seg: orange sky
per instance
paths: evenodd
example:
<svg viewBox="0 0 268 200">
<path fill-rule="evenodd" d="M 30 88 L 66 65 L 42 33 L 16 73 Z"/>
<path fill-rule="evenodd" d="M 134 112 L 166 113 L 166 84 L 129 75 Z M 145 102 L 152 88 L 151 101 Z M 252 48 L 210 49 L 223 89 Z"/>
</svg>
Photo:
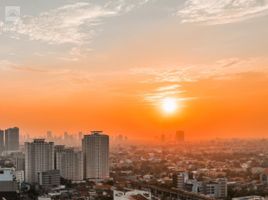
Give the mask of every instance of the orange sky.
<svg viewBox="0 0 268 200">
<path fill-rule="evenodd" d="M 181 89 L 186 91 L 176 97 L 183 99 L 180 103 L 184 106 L 175 113 L 171 115 L 165 115 L 161 109 L 160 102 L 147 102 L 142 96 L 153 87 L 157 87 L 157 84 L 139 83 L 135 80 L 131 83 L 132 76 L 125 77 L 124 80 L 115 80 L 103 89 L 98 90 L 93 88 L 95 84 L 93 83 L 89 88 L 82 91 L 74 91 L 70 94 L 56 94 L 52 91 L 47 94 L 40 92 L 27 96 L 28 91 L 13 91 L 11 96 L 4 96 L 1 101 L 0 113 L 5 113 L 1 121 L 1 127 L 7 127 L 16 125 L 20 127 L 24 133 L 37 134 L 35 135 L 44 134 L 48 129 L 60 134 L 64 131 L 74 132 L 100 129 L 112 134 L 123 134 L 138 138 L 147 138 L 154 137 L 162 133 L 172 133 L 179 129 L 185 130 L 189 139 L 203 139 L 219 137 L 255 137 L 253 136 L 265 137 L 267 128 L 268 96 L 268 84 L 267 77 L 262 74 L 256 73 L 246 73 L 225 79 L 205 79 L 194 82 L 181 83 Z"/>
<path fill-rule="evenodd" d="M 163 133 L 173 133 L 177 130 L 185 130 L 187 139 L 202 139 L 240 137 L 266 137 L 268 128 L 268 81 L 267 77 L 268 63 L 267 16 L 257 13 L 258 5 L 252 4 L 252 9 L 248 10 L 247 0 L 241 1 L 241 9 L 227 10 L 233 6 L 218 5 L 224 12 L 213 16 L 203 16 L 203 21 L 187 12 L 206 8 L 187 0 L 188 4 L 175 5 L 176 1 L 146 1 L 138 0 L 136 4 L 126 0 L 117 2 L 121 7 L 111 4 L 101 4 L 101 1 L 90 4 L 82 2 L 66 4 L 62 2 L 57 3 L 50 1 L 44 5 L 39 4 L 34 10 L 26 5 L 19 5 L 22 11 L 19 22 L 10 25 L 4 19 L 0 20 L 0 26 L 13 28 L 8 32 L 0 32 L 0 89 L 1 93 L 0 104 L 0 128 L 4 129 L 11 126 L 19 126 L 23 134 L 28 134 L 33 137 L 45 134 L 48 129 L 60 135 L 65 131 L 75 134 L 79 131 L 88 132 L 95 129 L 102 130 L 111 135 L 123 134 L 132 138 L 153 139 Z M 180 108 L 172 114 L 168 115 L 161 110 L 161 101 L 168 97 L 175 98 Z M 258 13 L 267 11 L 258 8 Z M 222 12 L 219 8 L 215 12 Z"/>
</svg>

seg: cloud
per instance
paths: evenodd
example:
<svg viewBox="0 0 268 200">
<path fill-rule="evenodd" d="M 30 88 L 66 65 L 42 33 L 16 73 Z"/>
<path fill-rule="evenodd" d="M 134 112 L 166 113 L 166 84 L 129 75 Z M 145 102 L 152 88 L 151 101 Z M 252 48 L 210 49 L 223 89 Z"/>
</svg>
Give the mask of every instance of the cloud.
<svg viewBox="0 0 268 200">
<path fill-rule="evenodd" d="M 157 69 L 148 67 L 149 68 L 135 68 L 130 70 L 130 73 L 134 75 L 143 75 L 147 76 L 148 79 L 142 81 L 143 83 L 147 83 L 154 82 L 154 83 L 161 82 L 166 82 L 170 83 L 177 82 L 189 82 L 194 81 L 192 77 L 188 74 L 189 66 L 184 66 L 182 67 L 169 67 L 161 68 Z"/>
<path fill-rule="evenodd" d="M 120 1 L 115 1 L 101 5 L 94 4 L 87 2 L 78 2 L 71 4 L 66 5 L 41 13 L 37 16 L 24 16 L 8 28 L 9 33 L 15 35 L 17 38 L 22 35 L 27 36 L 30 40 L 34 40 L 46 42 L 50 44 L 63 44 L 82 45 L 91 41 L 92 37 L 96 34 L 96 27 L 103 23 L 103 20 L 106 18 L 115 16 L 123 14 L 130 11 L 135 7 L 143 4 L 148 1 L 142 0 L 138 0 L 134 3 L 130 3 L 130 1 L 124 0 L 118 0 Z"/>
<path fill-rule="evenodd" d="M 145 101 L 149 102 L 155 104 L 153 103 L 158 103 L 163 99 L 167 97 L 171 97 L 176 98 L 181 101 L 185 99 L 182 98 L 178 96 L 181 96 L 179 95 L 185 92 L 182 89 L 181 91 L 181 86 L 177 84 L 173 84 L 169 85 L 161 86 L 152 91 L 148 93 L 142 94 L 143 97 Z"/>
<path fill-rule="evenodd" d="M 236 75 L 251 73 L 264 73 L 268 74 L 268 59 L 263 57 L 255 57 L 246 59 L 238 58 L 228 58 L 219 60 L 212 64 L 193 65 L 177 66 L 157 68 L 141 68 L 133 69 L 129 72 L 134 76 L 138 76 L 140 79 L 142 84 L 144 84 L 144 88 L 146 88 L 146 85 L 152 86 L 157 85 L 152 90 L 151 86 L 148 91 L 144 91 L 140 94 L 147 102 L 154 103 L 158 103 L 162 99 L 166 97 L 172 97 L 176 98 L 181 101 L 187 101 L 196 97 L 185 97 L 185 92 L 184 85 L 189 83 L 198 84 L 199 81 L 206 80 L 228 80 L 238 76 Z"/>
<path fill-rule="evenodd" d="M 57 77 L 57 80 L 67 83 L 68 83 L 81 86 L 82 85 L 86 85 L 90 83 L 92 83 L 94 78 L 92 74 L 87 71 L 81 70 L 64 68 L 58 69 L 54 69 L 42 68 L 34 66 L 26 66 L 15 63 L 8 60 L 0 60 L 0 71 L 7 72 L 19 72 L 22 76 L 24 75 L 20 73 L 32 74 L 35 75 L 40 74 L 38 75 L 42 74 L 43 77 L 47 77 L 47 80 L 52 78 Z M 34 77 L 38 77 L 40 76 L 36 76 Z"/>
<path fill-rule="evenodd" d="M 60 57 L 58 58 L 64 61 L 70 61 L 75 62 L 87 57 L 87 55 L 90 51 L 91 53 L 91 49 L 86 48 L 74 47 L 70 50 L 69 55 Z"/>
<path fill-rule="evenodd" d="M 211 78 L 227 78 L 233 75 L 241 73 L 254 72 L 259 72 L 268 73 L 268 59 L 263 57 L 254 57 L 246 59 L 239 58 L 233 57 L 235 58 L 228 58 L 219 60 L 214 63 L 210 64 L 206 64 L 192 65 L 192 64 L 181 66 L 177 66 L 157 68 L 135 68 L 130 70 L 130 74 L 137 75 L 145 76 L 147 78 L 141 82 L 146 83 L 171 83 L 192 82 L 196 82 L 197 80 Z"/>
<path fill-rule="evenodd" d="M 210 25 L 225 24 L 243 21 L 249 19 L 260 16 L 268 15 L 268 0 L 186 0 L 184 8 L 178 11 L 177 15 L 181 17 L 183 23 L 200 23 Z"/>
<path fill-rule="evenodd" d="M 5 71 L 11 68 L 17 67 L 17 64 L 8 60 L 0 60 L 0 70 Z"/>
</svg>

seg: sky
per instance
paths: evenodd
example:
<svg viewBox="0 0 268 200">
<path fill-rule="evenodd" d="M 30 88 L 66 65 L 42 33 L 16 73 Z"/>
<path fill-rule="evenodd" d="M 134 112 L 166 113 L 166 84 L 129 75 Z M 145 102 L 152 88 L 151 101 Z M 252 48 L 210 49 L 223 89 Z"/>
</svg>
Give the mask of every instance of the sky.
<svg viewBox="0 0 268 200">
<path fill-rule="evenodd" d="M 79 131 L 102 130 L 111 135 L 123 134 L 130 138 L 155 139 L 160 135 L 173 133 L 177 130 L 185 130 L 187 140 L 198 139 L 227 138 L 239 137 L 243 138 L 266 137 L 268 128 L 268 81 L 267 77 L 268 67 L 268 0 L 90 0 L 0 0 L 0 128 L 19 126 L 23 134 L 28 134 L 33 137 L 44 134 L 49 130 L 56 134 L 61 134 L 65 131 L 75 134 Z M 167 98 L 175 100 L 177 108 L 171 114 L 162 109 L 163 101 Z"/>
</svg>

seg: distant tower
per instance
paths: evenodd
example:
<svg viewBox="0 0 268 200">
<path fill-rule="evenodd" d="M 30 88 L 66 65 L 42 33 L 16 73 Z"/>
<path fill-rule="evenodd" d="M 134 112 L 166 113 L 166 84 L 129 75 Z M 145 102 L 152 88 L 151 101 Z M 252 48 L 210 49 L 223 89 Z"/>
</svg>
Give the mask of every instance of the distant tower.
<svg viewBox="0 0 268 200">
<path fill-rule="evenodd" d="M 0 157 L 3 152 L 4 150 L 4 131 L 2 130 L 0 130 Z"/>
<path fill-rule="evenodd" d="M 64 132 L 64 140 L 68 140 L 69 138 L 68 132 Z"/>
<path fill-rule="evenodd" d="M 90 135 L 85 135 L 82 141 L 82 146 L 84 161 L 84 178 L 89 179 L 95 179 L 93 180 L 104 179 L 109 178 L 109 136 L 107 135 L 102 134 L 102 131 L 92 131 Z"/>
<path fill-rule="evenodd" d="M 182 130 L 178 131 L 177 131 L 175 135 L 176 142 L 181 143 L 179 142 L 184 142 L 185 138 L 185 134 L 184 131 L 180 131 Z"/>
<path fill-rule="evenodd" d="M 5 150 L 8 151 L 18 151 L 19 149 L 19 128 L 15 127 L 14 128 L 10 128 L 5 130 Z"/>
<path fill-rule="evenodd" d="M 25 145 L 25 152 L 26 150 L 25 157 L 25 176 L 26 182 L 33 183 L 37 183 L 38 181 L 38 175 L 39 173 L 48 171 L 54 169 L 54 143 L 52 142 L 45 142 L 45 139 L 34 139 L 34 141 L 30 143 L 31 142 L 26 142 Z"/>
<path fill-rule="evenodd" d="M 81 141 L 83 136 L 83 132 L 79 132 L 78 135 L 78 139 L 80 143 Z"/>
<path fill-rule="evenodd" d="M 53 135 L 51 131 L 47 131 L 47 140 L 49 141 L 53 139 Z"/>
<path fill-rule="evenodd" d="M 161 134 L 161 135 L 160 139 L 162 143 L 165 143 L 166 139 L 166 138 L 165 134 Z"/>
</svg>

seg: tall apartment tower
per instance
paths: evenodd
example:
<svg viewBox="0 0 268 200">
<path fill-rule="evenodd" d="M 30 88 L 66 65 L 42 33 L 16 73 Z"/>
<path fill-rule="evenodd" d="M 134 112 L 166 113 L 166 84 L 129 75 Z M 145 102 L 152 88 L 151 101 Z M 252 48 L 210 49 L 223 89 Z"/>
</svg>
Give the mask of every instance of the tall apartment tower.
<svg viewBox="0 0 268 200">
<path fill-rule="evenodd" d="M 109 136 L 107 135 L 102 134 L 102 131 L 92 131 L 90 135 L 85 135 L 82 141 L 82 147 L 84 162 L 84 177 L 85 179 L 89 179 L 96 180 L 109 178 Z"/>
<path fill-rule="evenodd" d="M 25 145 L 25 152 L 26 150 L 25 157 L 25 178 L 26 182 L 31 183 L 37 183 L 38 181 L 38 173 L 49 171 L 54 169 L 54 143 L 52 142 L 45 142 L 45 139 L 34 139 L 34 141 L 32 142 L 26 142 Z"/>
<path fill-rule="evenodd" d="M 19 128 L 17 127 L 13 127 L 15 128 L 10 128 L 5 130 L 5 150 L 8 151 L 18 151 L 19 149 Z"/>
<path fill-rule="evenodd" d="M 65 145 L 55 145 L 54 148 L 54 169 L 57 169 L 57 159 L 56 154 L 59 152 L 61 152 L 65 150 Z"/>
<path fill-rule="evenodd" d="M 79 181 L 83 180 L 83 155 L 81 151 L 76 151 L 72 148 L 67 148 L 57 153 L 56 154 L 56 170 L 57 168 L 60 172 L 61 177 L 66 178 L 64 179 L 75 181 Z"/>
<path fill-rule="evenodd" d="M 2 130 L 0 130 L 0 157 L 3 152 L 4 150 L 4 131 Z"/>
</svg>

